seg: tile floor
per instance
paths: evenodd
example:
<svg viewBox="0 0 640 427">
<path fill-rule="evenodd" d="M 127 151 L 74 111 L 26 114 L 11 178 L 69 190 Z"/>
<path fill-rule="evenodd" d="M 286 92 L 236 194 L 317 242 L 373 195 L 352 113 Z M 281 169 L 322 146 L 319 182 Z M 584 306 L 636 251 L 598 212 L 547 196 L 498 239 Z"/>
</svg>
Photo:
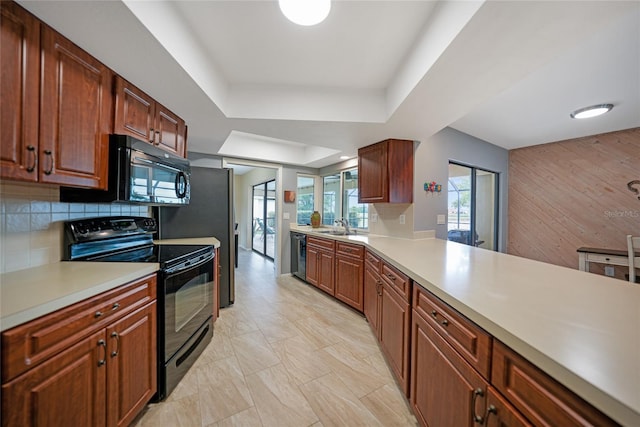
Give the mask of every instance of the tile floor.
<svg viewBox="0 0 640 427">
<path fill-rule="evenodd" d="M 136 427 L 159 426 L 314 426 L 417 426 L 416 421 L 384 360 L 375 338 L 363 316 L 295 278 L 285 275 L 276 280 L 272 263 L 249 251 L 240 251 L 239 267 L 236 271 L 236 296 L 234 305 L 221 310 L 220 317 L 216 323 L 213 340 L 170 396 L 164 402 L 149 405 L 135 423 Z"/>
</svg>

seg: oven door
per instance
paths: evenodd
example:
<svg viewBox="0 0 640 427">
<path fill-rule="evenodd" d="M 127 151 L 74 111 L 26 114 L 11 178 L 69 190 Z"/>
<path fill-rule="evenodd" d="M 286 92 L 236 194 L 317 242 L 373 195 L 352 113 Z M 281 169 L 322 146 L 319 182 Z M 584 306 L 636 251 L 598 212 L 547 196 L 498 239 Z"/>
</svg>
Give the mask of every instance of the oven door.
<svg viewBox="0 0 640 427">
<path fill-rule="evenodd" d="M 214 286 L 214 264 L 212 255 L 196 265 L 191 265 L 178 271 L 164 272 L 164 331 L 164 362 L 168 361 L 201 327 L 214 312 L 213 296 Z"/>
</svg>

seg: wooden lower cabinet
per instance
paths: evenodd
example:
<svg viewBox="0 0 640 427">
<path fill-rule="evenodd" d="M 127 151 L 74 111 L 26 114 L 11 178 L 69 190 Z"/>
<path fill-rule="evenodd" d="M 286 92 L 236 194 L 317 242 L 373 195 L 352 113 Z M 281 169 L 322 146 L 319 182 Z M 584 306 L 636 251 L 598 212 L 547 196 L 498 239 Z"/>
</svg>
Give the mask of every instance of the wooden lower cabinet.
<svg viewBox="0 0 640 427">
<path fill-rule="evenodd" d="M 533 425 L 522 415 L 503 397 L 493 387 L 489 386 L 487 396 L 485 416 L 485 422 L 487 427 L 529 427 Z"/>
<path fill-rule="evenodd" d="M 553 379 L 499 341 L 495 340 L 491 382 L 499 391 L 535 425 L 548 426 L 617 426 L 618 424 Z"/>
<path fill-rule="evenodd" d="M 381 298 L 379 331 L 380 343 L 383 351 L 387 357 L 387 360 L 395 375 L 399 385 L 404 394 L 408 396 L 409 376 L 409 365 L 410 361 L 409 354 L 410 337 L 409 333 L 411 325 L 411 308 L 409 304 L 405 299 L 395 292 L 393 288 L 386 283 L 382 283 L 380 300 Z"/>
<path fill-rule="evenodd" d="M 106 422 L 105 409 L 107 368 L 106 363 L 106 332 L 102 330 L 89 336 L 47 361 L 41 364 L 7 384 L 2 384 L 2 425 L 7 427 L 12 426 L 104 426 Z"/>
<path fill-rule="evenodd" d="M 108 342 L 107 351 L 108 355 L 107 366 L 107 426 L 128 426 L 137 415 L 151 399 L 157 390 L 156 360 L 157 356 L 155 337 L 156 331 L 157 308 L 154 302 L 125 317 L 106 329 Z"/>
<path fill-rule="evenodd" d="M 307 281 L 330 295 L 335 295 L 335 251 L 334 253 L 335 243 L 333 240 L 308 236 L 307 241 L 307 250 L 306 267 Z"/>
<path fill-rule="evenodd" d="M 380 299 L 382 292 L 381 288 L 382 284 L 378 269 L 365 262 L 363 284 L 363 312 L 373 331 L 376 333 L 376 336 L 379 340 L 379 331 L 378 322 L 381 302 Z"/>
<path fill-rule="evenodd" d="M 2 378 L 2 426 L 128 426 L 157 391 L 157 334 L 156 277 L 152 275 L 79 303 L 3 332 L 2 337 L 3 346 L 2 361 L 3 371 L 16 374 Z M 34 350 L 34 355 L 47 354 L 46 358 L 38 357 L 28 369 L 19 369 L 19 365 L 30 362 L 25 349 Z M 63 348 L 56 346 L 52 340 L 67 343 Z M 46 352 L 40 353 L 31 348 L 41 346 Z M 79 328 L 82 322 L 86 325 L 84 334 Z M 90 319 L 83 315 L 91 312 Z"/>
<path fill-rule="evenodd" d="M 474 426 L 476 417 L 483 417 L 488 383 L 413 309 L 412 334 L 412 370 L 410 400 L 412 408 L 421 425 L 432 427 L 454 426 L 465 427 Z"/>
<path fill-rule="evenodd" d="M 363 247 L 359 245 L 355 245 L 337 241 L 336 246 L 335 294 L 335 297 L 357 310 L 363 312 L 363 285 L 364 263 L 363 259 L 364 251 Z"/>
</svg>

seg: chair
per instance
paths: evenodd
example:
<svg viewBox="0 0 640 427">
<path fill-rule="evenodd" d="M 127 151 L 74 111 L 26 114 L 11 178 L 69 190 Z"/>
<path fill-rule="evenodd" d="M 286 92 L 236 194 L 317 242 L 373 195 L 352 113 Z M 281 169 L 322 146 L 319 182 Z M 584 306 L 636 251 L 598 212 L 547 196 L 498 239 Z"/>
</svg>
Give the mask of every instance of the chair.
<svg viewBox="0 0 640 427">
<path fill-rule="evenodd" d="M 636 282 L 636 268 L 640 268 L 640 256 L 636 256 L 636 252 L 640 252 L 640 236 L 634 237 L 631 235 L 627 235 L 627 242 L 629 262 L 629 280 L 632 284 Z"/>
</svg>

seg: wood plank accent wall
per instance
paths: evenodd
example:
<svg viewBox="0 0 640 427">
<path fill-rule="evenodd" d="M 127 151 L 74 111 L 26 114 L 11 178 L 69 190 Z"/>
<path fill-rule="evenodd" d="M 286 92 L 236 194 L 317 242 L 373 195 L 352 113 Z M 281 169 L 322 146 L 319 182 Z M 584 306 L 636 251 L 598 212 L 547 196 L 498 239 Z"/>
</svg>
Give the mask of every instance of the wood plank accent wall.
<svg viewBox="0 0 640 427">
<path fill-rule="evenodd" d="M 511 150 L 509 156 L 509 223 L 507 253 L 545 262 L 577 269 L 578 259 L 577 248 L 584 246 L 626 250 L 626 234 L 640 235 L 640 195 L 629 190 L 627 184 L 633 180 L 640 180 L 640 127 L 627 130 Z M 615 276 L 624 279 L 625 269 L 617 267 Z M 604 269 L 593 265 L 592 272 L 599 272 Z M 634 185 L 638 190 L 640 185 Z"/>
</svg>

